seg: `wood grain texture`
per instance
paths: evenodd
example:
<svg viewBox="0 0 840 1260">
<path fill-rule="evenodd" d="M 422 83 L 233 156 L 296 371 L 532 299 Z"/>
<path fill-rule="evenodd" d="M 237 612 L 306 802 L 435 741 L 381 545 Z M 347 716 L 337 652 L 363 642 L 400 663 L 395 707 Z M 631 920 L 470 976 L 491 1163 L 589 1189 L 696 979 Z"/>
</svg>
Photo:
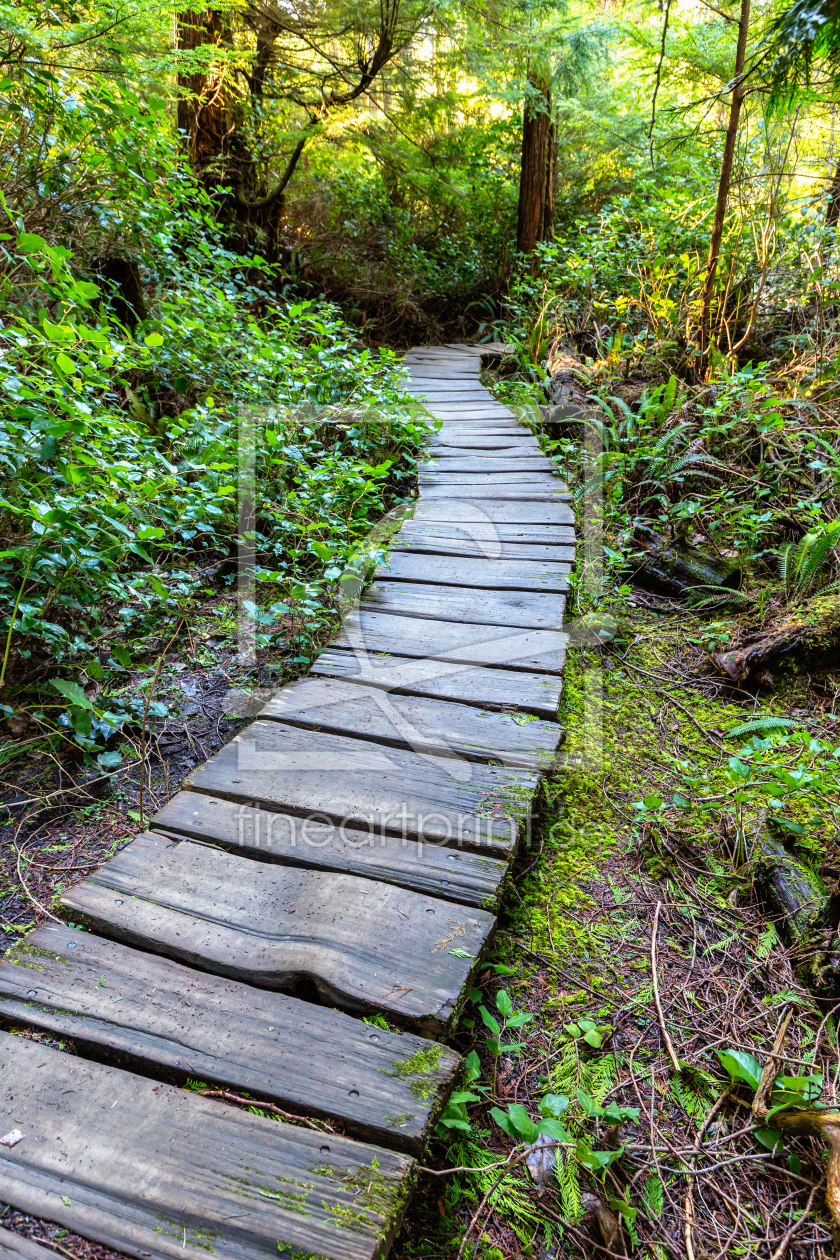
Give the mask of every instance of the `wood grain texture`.
<svg viewBox="0 0 840 1260">
<path fill-rule="evenodd" d="M 453 905 L 393 886 L 354 877 L 252 861 L 217 848 L 146 833 L 137 838 L 89 878 L 64 894 L 61 903 L 111 936 L 199 968 L 261 987 L 293 992 L 302 988 L 316 992 L 324 1002 L 365 1014 L 381 1011 L 397 1022 L 442 1036 L 455 1017 L 461 994 L 492 933 L 495 919 L 483 910 Z M 440 943 L 454 927 L 460 929 L 456 955 Z"/>
<path fill-rule="evenodd" d="M 57 1252 L 48 1246 L 42 1246 L 18 1234 L 0 1227 L 0 1260 L 49 1260 L 55 1260 Z"/>
<path fill-rule="evenodd" d="M 519 455 L 494 458 L 469 456 L 464 454 L 446 456 L 442 455 L 424 461 L 417 466 L 420 475 L 432 474 L 439 476 L 466 473 L 492 477 L 513 473 L 519 476 L 535 472 L 556 475 L 556 468 L 550 460 L 523 452 Z"/>
<path fill-rule="evenodd" d="M 294 815 L 413 840 L 505 857 L 515 847 L 519 820 L 527 816 L 538 778 L 528 772 L 471 763 L 453 763 L 451 758 L 424 754 L 258 719 L 185 780 L 185 786 L 203 793 L 256 804 Z M 498 817 L 488 815 L 490 800 Z"/>
<path fill-rule="evenodd" d="M 293 1113 L 336 1121 L 355 1136 L 418 1155 L 455 1078 L 460 1060 L 456 1053 L 408 1033 L 398 1035 L 321 1006 L 198 971 L 153 954 L 143 953 L 91 933 L 74 931 L 60 924 L 38 928 L 0 960 L 0 1016 L 130 1056 L 134 1061 L 180 1071 L 191 1078 L 258 1095 Z"/>
<path fill-rule="evenodd" d="M 519 483 L 507 485 L 475 484 L 434 484 L 422 482 L 419 487 L 421 499 L 434 500 L 477 501 L 482 504 L 489 503 L 494 505 L 513 502 L 534 505 L 544 503 L 567 502 L 571 497 L 560 481 L 556 490 L 544 484 L 532 483 Z"/>
<path fill-rule="evenodd" d="M 562 686 L 558 676 L 510 669 L 474 667 L 424 659 L 416 660 L 384 655 L 360 661 L 354 652 L 338 649 L 326 649 L 313 665 L 311 672 L 316 677 L 345 679 L 364 686 L 382 688 L 389 693 L 446 700 L 487 709 L 505 709 L 551 720 L 555 719 Z"/>
<path fill-rule="evenodd" d="M 394 536 L 393 543 L 397 544 L 408 539 L 465 539 L 483 546 L 485 558 L 492 559 L 501 558 L 504 543 L 519 543 L 549 547 L 574 545 L 576 537 L 573 525 L 560 525 L 518 524 L 488 521 L 482 514 L 473 512 L 470 518 L 450 522 L 411 518 L 404 520 L 398 534 Z"/>
<path fill-rule="evenodd" d="M 550 489 L 567 488 L 554 469 L 550 468 L 546 470 L 504 471 L 495 472 L 491 470 L 449 471 L 447 469 L 421 470 L 417 480 L 423 494 L 425 486 L 463 486 L 471 488 L 482 487 L 491 490 L 497 486 L 504 487 L 525 485 Z"/>
<path fill-rule="evenodd" d="M 89 1062 L 25 1039 L 0 1032 L 0 1078 L 4 1083 L 0 1120 L 21 1128 L 27 1136 L 13 1148 L 0 1147 L 0 1182 L 4 1199 L 22 1212 L 44 1218 L 138 1260 L 206 1260 L 208 1252 L 220 1260 L 271 1260 L 301 1254 L 333 1260 L 375 1260 L 388 1252 L 410 1183 L 413 1161 L 404 1154 L 266 1119 L 118 1069 Z"/>
<path fill-rule="evenodd" d="M 520 526 L 527 525 L 574 526 L 574 512 L 567 502 L 548 503 L 538 502 L 507 502 L 485 499 L 480 502 L 440 501 L 425 497 L 419 500 L 412 519 L 419 522 L 474 523 L 502 523 Z"/>
<path fill-rule="evenodd" d="M 391 552 L 384 563 L 375 570 L 374 579 L 445 585 L 493 591 L 505 590 L 524 591 L 565 592 L 569 591 L 568 576 L 572 566 L 564 561 L 543 562 L 537 561 L 446 557 L 428 554 L 416 555 L 397 550 Z"/>
<path fill-rule="evenodd" d="M 380 689 L 337 679 L 308 677 L 283 687 L 265 707 L 260 717 L 420 751 L 442 752 L 477 761 L 500 761 L 509 766 L 521 766 L 537 771 L 547 771 L 553 766 L 563 731 L 556 723 L 530 719 L 523 721 L 523 715 L 485 711 L 466 705 L 433 699 L 382 693 Z M 440 856 L 439 850 L 425 850 L 429 860 Z M 487 859 L 479 859 L 480 870 L 486 869 Z M 472 855 L 462 854 L 465 863 L 473 861 Z M 444 855 L 448 864 L 453 861 L 450 854 Z"/>
<path fill-rule="evenodd" d="M 381 580 L 374 583 L 365 593 L 358 607 L 371 611 L 390 612 L 415 617 L 484 624 L 502 628 L 558 629 L 562 626 L 565 600 L 561 594 L 526 591 L 497 591 L 471 590 L 448 586 L 404 581 Z M 418 635 L 422 635 L 424 629 L 418 626 Z"/>
<path fill-rule="evenodd" d="M 570 565 L 574 562 L 576 550 L 573 544 L 555 546 L 538 543 L 515 542 L 495 540 L 488 545 L 488 541 L 474 540 L 462 536 L 425 535 L 403 531 L 392 539 L 389 554 L 399 551 L 415 554 L 431 554 L 453 556 L 470 556 L 480 559 L 497 559 L 515 562 L 531 560 L 542 560 Z"/>
<path fill-rule="evenodd" d="M 431 620 L 418 635 L 417 618 L 368 611 L 361 608 L 343 620 L 343 631 L 331 647 L 356 652 L 360 661 L 376 670 L 378 653 L 432 661 L 458 662 L 532 672 L 561 674 L 564 666 L 567 636 L 564 632 L 553 630 L 520 630 L 482 624 Z M 433 666 L 428 672 L 434 677 Z"/>
<path fill-rule="evenodd" d="M 508 868 L 508 861 L 359 830 L 330 823 L 307 820 L 242 802 L 187 791 L 177 793 L 153 819 L 153 831 L 215 844 L 246 857 L 306 868 L 351 874 L 468 905 L 480 906 L 495 912 Z"/>
</svg>

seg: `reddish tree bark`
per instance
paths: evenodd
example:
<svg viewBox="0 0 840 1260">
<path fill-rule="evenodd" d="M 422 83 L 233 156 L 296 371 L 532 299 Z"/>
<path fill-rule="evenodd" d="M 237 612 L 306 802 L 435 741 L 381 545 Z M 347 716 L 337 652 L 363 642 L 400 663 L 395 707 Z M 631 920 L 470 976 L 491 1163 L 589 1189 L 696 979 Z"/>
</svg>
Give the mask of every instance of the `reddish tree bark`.
<svg viewBox="0 0 840 1260">
<path fill-rule="evenodd" d="M 209 68 L 196 70 L 193 74 L 179 74 L 177 80 L 179 91 L 177 117 L 179 130 L 184 136 L 188 145 L 191 164 L 196 168 L 202 168 L 221 151 L 227 130 L 227 123 L 222 74 Z M 182 11 L 177 18 L 176 42 L 178 50 L 189 51 L 208 45 L 219 45 L 224 41 L 226 33 L 221 13 L 212 9 Z"/>
<path fill-rule="evenodd" d="M 529 74 L 529 84 L 533 90 L 526 99 L 523 113 L 522 146 L 517 223 L 517 250 L 523 253 L 532 253 L 538 242 L 549 239 L 553 230 L 554 190 L 557 155 L 557 145 L 551 114 L 551 96 L 549 84 L 545 79 Z"/>
</svg>

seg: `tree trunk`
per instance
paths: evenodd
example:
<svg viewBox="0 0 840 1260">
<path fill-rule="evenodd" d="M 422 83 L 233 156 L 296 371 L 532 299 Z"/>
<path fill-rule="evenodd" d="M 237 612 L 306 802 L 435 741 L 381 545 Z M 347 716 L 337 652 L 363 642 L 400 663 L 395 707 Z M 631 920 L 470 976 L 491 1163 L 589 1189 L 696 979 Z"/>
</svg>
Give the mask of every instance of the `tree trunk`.
<svg viewBox="0 0 840 1260">
<path fill-rule="evenodd" d="M 682 596 L 699 587 L 716 587 L 725 590 L 739 589 L 743 572 L 738 564 L 712 559 L 696 548 L 669 544 L 653 530 L 639 528 L 635 534 L 639 549 L 634 561 L 636 567 L 632 578 L 641 585 L 675 596 Z"/>
<path fill-rule="evenodd" d="M 177 81 L 179 91 L 177 114 L 178 127 L 188 146 L 191 165 L 200 170 L 222 150 L 227 129 L 227 121 L 224 94 L 224 77 L 222 71 L 209 67 L 190 74 L 178 74 Z M 190 51 L 203 46 L 221 44 L 226 36 L 222 15 L 215 9 L 182 11 L 177 17 L 176 44 L 179 51 Z"/>
<path fill-rule="evenodd" d="M 837 225 L 840 220 L 840 162 L 839 160 L 829 190 L 829 197 L 826 214 L 826 222 L 827 226 L 833 227 Z"/>
<path fill-rule="evenodd" d="M 555 133 L 551 118 L 551 96 L 549 84 L 544 78 L 529 73 L 529 85 L 532 90 L 526 99 L 523 112 L 522 147 L 517 226 L 517 251 L 531 254 L 538 242 L 549 239 L 553 228 L 554 194 L 557 148 Z"/>
<path fill-rule="evenodd" d="M 700 352 L 705 360 L 708 356 L 711 339 L 711 308 L 725 219 L 741 110 L 746 90 L 741 78 L 744 69 L 749 28 L 751 0 L 741 0 L 741 6 L 730 109 L 707 264 L 706 274 L 701 302 L 700 337 Z"/>
</svg>

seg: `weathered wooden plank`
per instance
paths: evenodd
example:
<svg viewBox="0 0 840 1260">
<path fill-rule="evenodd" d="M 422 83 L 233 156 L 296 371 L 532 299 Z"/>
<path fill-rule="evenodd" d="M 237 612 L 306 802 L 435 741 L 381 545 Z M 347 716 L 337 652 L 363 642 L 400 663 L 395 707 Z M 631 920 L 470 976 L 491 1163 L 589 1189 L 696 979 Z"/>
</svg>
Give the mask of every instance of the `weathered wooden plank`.
<svg viewBox="0 0 840 1260">
<path fill-rule="evenodd" d="M 493 502 L 505 502 L 546 503 L 569 501 L 571 497 L 562 483 L 558 481 L 556 490 L 544 484 L 532 484 L 498 485 L 488 483 L 472 486 L 468 484 L 427 484 L 424 480 L 420 485 L 420 496 L 425 499 L 485 502 L 492 495 Z"/>
<path fill-rule="evenodd" d="M 182 1072 L 191 1078 L 255 1093 L 294 1113 L 337 1121 L 355 1136 L 419 1155 L 437 1114 L 451 1088 L 460 1059 L 453 1051 L 409 1034 L 397 1035 L 324 1007 L 189 968 L 154 954 L 142 953 L 92 933 L 74 931 L 60 924 L 38 928 L 0 961 L 0 1016 L 130 1056 L 134 1060 Z"/>
<path fill-rule="evenodd" d="M 55 1260 L 56 1252 L 47 1246 L 41 1246 L 31 1240 L 4 1228 L 0 1228 L 0 1260 Z"/>
<path fill-rule="evenodd" d="M 399 694 L 437 698 L 489 709 L 508 709 L 549 719 L 555 719 L 561 690 L 561 680 L 556 676 L 509 669 L 459 665 L 433 660 L 420 660 L 383 656 L 360 662 L 355 653 L 336 649 L 327 649 L 314 664 L 311 671 L 315 676 L 346 679 Z"/>
<path fill-rule="evenodd" d="M 561 561 L 547 562 L 522 560 L 478 559 L 409 553 L 397 550 L 390 552 L 384 563 L 374 571 L 374 579 L 399 580 L 489 590 L 546 591 L 565 592 L 569 590 L 568 577 L 572 565 Z"/>
<path fill-rule="evenodd" d="M 308 677 L 283 687 L 260 713 L 263 718 L 379 742 L 420 752 L 445 752 L 479 761 L 498 761 L 545 772 L 553 766 L 564 733 L 557 724 L 499 712 L 493 712 L 458 703 L 394 694 L 383 695 L 381 689 L 328 678 Z M 460 853 L 464 865 L 478 862 L 478 872 L 467 866 L 462 878 L 478 882 L 480 871 L 489 894 L 488 859 Z M 446 860 L 448 870 L 453 860 L 451 853 L 423 849 L 429 860 Z M 465 894 L 449 887 L 446 895 L 467 901 Z"/>
<path fill-rule="evenodd" d="M 573 525 L 531 524 L 517 524 L 502 522 L 493 522 L 474 514 L 472 519 L 466 519 L 461 522 L 431 521 L 421 518 L 410 518 L 404 521 L 399 533 L 394 536 L 394 542 L 407 538 L 467 539 L 492 549 L 486 553 L 488 558 L 498 558 L 505 543 L 520 543 L 550 547 L 574 544 L 576 536 Z"/>
<path fill-rule="evenodd" d="M 328 820 L 349 827 L 504 857 L 514 849 L 521 819 L 527 816 L 538 777 L 528 772 L 464 762 L 454 764 L 450 758 L 412 752 L 258 719 L 185 779 L 185 786 L 203 793 L 256 804 L 320 822 Z M 484 816 L 492 798 L 499 817 Z"/>
<path fill-rule="evenodd" d="M 567 502 L 548 503 L 520 501 L 510 502 L 484 499 L 480 501 L 446 501 L 434 500 L 424 496 L 417 504 L 413 517 L 414 521 L 453 523 L 502 523 L 516 525 L 574 525 L 574 512 Z"/>
<path fill-rule="evenodd" d="M 434 620 L 425 621 L 419 634 L 417 618 L 358 609 L 343 619 L 341 635 L 330 646 L 357 652 L 362 660 L 375 666 L 377 654 L 400 656 L 543 673 L 563 673 L 568 635 L 558 630 L 507 628 L 490 624 Z"/>
<path fill-rule="evenodd" d="M 559 561 L 569 565 L 574 562 L 576 551 L 574 544 L 556 546 L 533 543 L 517 543 L 506 541 L 473 540 L 465 537 L 442 537 L 438 535 L 405 534 L 401 532 L 392 539 L 390 555 L 397 551 L 430 555 L 472 556 L 483 559 L 496 559 L 510 561 Z"/>
<path fill-rule="evenodd" d="M 435 1035 L 443 1035 L 457 1014 L 462 992 L 493 931 L 495 918 L 482 909 L 460 906 L 366 879 L 249 860 L 210 846 L 144 833 L 83 882 L 64 893 L 61 904 L 111 936 L 199 968 L 261 987 L 292 992 L 311 989 L 326 1003 L 367 1014 L 381 1011 L 395 1021 Z M 459 930 L 456 955 L 442 941 L 455 924 Z"/>
<path fill-rule="evenodd" d="M 557 476 L 557 467 L 547 458 L 534 454 L 527 457 L 523 454 L 513 458 L 436 456 L 432 459 L 425 460 L 418 465 L 418 472 L 424 476 L 432 474 L 438 477 L 444 476 L 449 477 L 461 474 L 478 474 L 484 476 L 493 476 L 513 473 L 522 478 L 533 473 L 544 473 Z"/>
<path fill-rule="evenodd" d="M 498 473 L 475 471 L 449 471 L 444 468 L 418 473 L 418 480 L 422 494 L 427 492 L 428 487 L 443 486 L 456 488 L 467 488 L 473 493 L 479 488 L 489 495 L 493 493 L 495 487 L 506 489 L 513 487 L 526 487 L 550 491 L 567 490 L 567 486 L 558 475 L 556 469 L 550 468 L 546 471 L 536 470 L 498 472 Z"/>
<path fill-rule="evenodd" d="M 509 627 L 540 629 L 560 629 L 563 620 L 564 600 L 562 595 L 538 592 L 470 591 L 452 587 L 402 581 L 378 581 L 366 591 L 359 607 L 372 611 L 397 613 L 408 616 Z M 418 628 L 418 635 L 424 632 Z"/>
<path fill-rule="evenodd" d="M 18 1210 L 51 1221 L 138 1260 L 207 1260 L 208 1252 L 220 1260 L 268 1260 L 327 1257 L 331 1260 L 376 1260 L 388 1252 L 409 1189 L 414 1161 L 405 1154 L 275 1121 L 134 1074 L 63 1053 L 27 1039 L 0 1032 L 0 1121 L 26 1135 L 13 1147 L 0 1146 L 0 1181 L 3 1198 Z"/>
<path fill-rule="evenodd" d="M 196 792 L 178 792 L 153 819 L 153 830 L 214 844 L 249 857 L 317 870 L 336 871 L 396 885 L 446 900 L 496 910 L 507 871 L 507 861 L 415 842 L 398 837 L 295 816 Z M 338 684 L 360 694 L 364 689 L 348 684 Z M 333 733 L 354 735 L 351 729 L 338 729 Z M 432 751 L 446 752 L 440 742 Z M 327 685 L 326 680 L 314 679 L 316 685 Z"/>
</svg>

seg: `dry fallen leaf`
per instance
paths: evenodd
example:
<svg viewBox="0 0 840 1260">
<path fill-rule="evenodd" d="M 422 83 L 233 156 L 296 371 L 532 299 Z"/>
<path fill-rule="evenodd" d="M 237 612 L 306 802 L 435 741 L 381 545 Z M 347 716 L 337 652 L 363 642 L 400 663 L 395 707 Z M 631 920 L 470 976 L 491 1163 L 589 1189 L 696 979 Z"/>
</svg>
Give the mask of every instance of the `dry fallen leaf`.
<svg viewBox="0 0 840 1260">
<path fill-rule="evenodd" d="M 0 1138 L 0 1144 L 4 1145 L 8 1147 L 13 1147 L 23 1139 L 24 1135 L 20 1130 L 14 1129 L 4 1136 Z"/>
</svg>

